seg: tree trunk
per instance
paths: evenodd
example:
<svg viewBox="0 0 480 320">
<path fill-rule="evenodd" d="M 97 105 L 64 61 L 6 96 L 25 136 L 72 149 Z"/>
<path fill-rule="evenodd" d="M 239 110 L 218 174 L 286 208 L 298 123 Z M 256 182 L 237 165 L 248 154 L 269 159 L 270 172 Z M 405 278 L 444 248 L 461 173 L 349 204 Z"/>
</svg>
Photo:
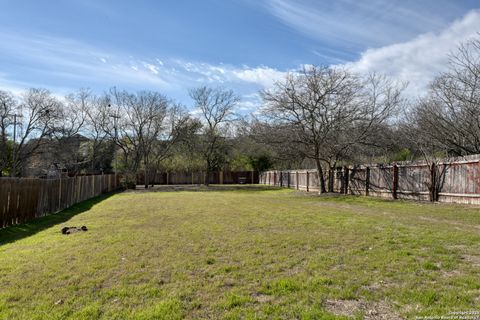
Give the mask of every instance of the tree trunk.
<svg viewBox="0 0 480 320">
<path fill-rule="evenodd" d="M 316 159 L 316 164 L 318 173 L 319 187 L 319 194 L 326 193 L 324 176 L 322 167 L 319 159 Z"/>
<path fill-rule="evenodd" d="M 148 169 L 148 165 L 146 161 L 144 161 L 144 183 L 145 189 L 148 189 L 149 185 Z"/>
<path fill-rule="evenodd" d="M 209 186 L 209 181 L 210 171 L 210 167 L 208 164 L 207 166 L 204 179 L 204 184 L 205 186 Z"/>
<path fill-rule="evenodd" d="M 433 202 L 437 201 L 438 199 L 438 188 L 437 184 L 436 167 L 434 162 L 432 162 L 430 166 L 430 195 L 429 200 Z"/>
<path fill-rule="evenodd" d="M 334 172 L 334 167 L 330 167 L 329 169 L 328 176 L 328 192 L 334 192 L 334 176 L 335 170 Z"/>
</svg>

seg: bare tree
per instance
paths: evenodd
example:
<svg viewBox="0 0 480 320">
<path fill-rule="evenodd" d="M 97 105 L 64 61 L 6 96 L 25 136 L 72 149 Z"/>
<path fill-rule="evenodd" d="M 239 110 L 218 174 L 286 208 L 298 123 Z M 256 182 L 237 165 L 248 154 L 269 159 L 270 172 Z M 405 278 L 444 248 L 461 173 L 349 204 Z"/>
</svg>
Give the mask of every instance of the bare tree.
<svg viewBox="0 0 480 320">
<path fill-rule="evenodd" d="M 113 115 L 110 109 L 110 100 L 108 96 L 95 96 L 90 94 L 86 96 L 82 94 L 80 98 L 85 111 L 85 124 L 80 132 L 89 139 L 87 154 L 89 154 L 90 169 L 92 172 L 96 170 L 104 170 L 111 167 L 111 162 L 115 154 L 115 143 L 113 138 L 109 139 L 110 136 L 115 138 L 115 132 L 107 132 Z"/>
<path fill-rule="evenodd" d="M 66 96 L 55 122 L 55 128 L 54 135 L 57 139 L 68 138 L 76 135 L 80 133 L 84 127 L 87 119 L 87 111 L 90 107 L 91 99 L 91 93 L 87 89 L 82 89 L 77 92 L 70 94 Z"/>
<path fill-rule="evenodd" d="M 319 193 L 326 193 L 325 180 L 321 161 L 328 161 L 328 156 L 325 152 L 334 135 L 341 126 L 345 112 L 353 102 L 356 94 L 359 90 L 356 79 L 345 70 L 326 67 L 313 67 L 311 68 L 304 68 L 300 74 L 291 74 L 286 77 L 285 81 L 276 83 L 273 90 L 268 90 L 261 92 L 266 105 L 264 115 L 278 125 L 290 125 L 289 138 L 285 143 L 292 143 L 302 146 L 303 155 L 315 161 L 319 177 Z"/>
<path fill-rule="evenodd" d="M 89 90 L 82 89 L 74 93 L 69 94 L 60 102 L 60 106 L 55 117 L 51 137 L 55 146 L 52 150 L 54 159 L 56 163 L 61 164 L 67 169 L 70 174 L 76 174 L 82 169 L 88 166 L 89 160 L 88 154 L 85 153 L 80 143 L 85 137 L 81 135 L 86 132 L 87 111 L 91 106 L 92 96 Z"/>
<path fill-rule="evenodd" d="M 234 109 L 240 100 L 238 96 L 231 90 L 227 90 L 220 88 L 210 88 L 205 86 L 190 90 L 190 96 L 193 100 L 196 108 L 199 112 L 199 118 L 201 126 L 195 143 L 198 150 L 205 163 L 205 185 L 209 185 L 209 180 L 210 172 L 221 167 L 224 161 L 228 146 L 226 140 L 230 123 L 234 120 L 235 116 Z"/>
<path fill-rule="evenodd" d="M 386 78 L 373 74 L 365 78 L 356 75 L 344 69 L 338 68 L 313 66 L 308 68 L 304 68 L 300 73 L 288 75 L 285 81 L 276 83 L 274 89 L 261 92 L 265 103 L 264 116 L 278 126 L 288 127 L 287 143 L 299 145 L 298 151 L 303 153 L 304 157 L 315 161 L 319 177 L 319 193 L 326 192 L 324 172 L 322 164 L 326 164 L 329 170 L 329 191 L 333 191 L 333 169 L 340 160 L 347 160 L 352 157 L 352 153 L 359 144 L 372 143 L 372 136 L 390 116 L 392 112 L 401 102 L 401 95 L 402 88 L 391 82 Z"/>
<path fill-rule="evenodd" d="M 263 153 L 270 154 L 275 163 L 282 169 L 295 169 L 303 166 L 305 152 L 302 150 L 304 146 L 299 144 L 290 143 L 294 128 L 287 123 L 274 123 L 262 120 L 257 118 L 251 121 L 249 125 L 251 139 L 264 150 L 268 151 Z M 256 145 L 254 149 L 259 149 Z"/>
<path fill-rule="evenodd" d="M 163 167 L 164 161 L 173 155 L 175 147 L 183 141 L 187 141 L 193 138 L 193 133 L 197 129 L 197 124 L 185 110 L 183 106 L 179 104 L 174 104 L 169 108 L 165 123 L 165 127 L 158 139 L 153 145 L 150 163 L 151 164 L 150 168 L 156 170 L 159 168 Z"/>
<path fill-rule="evenodd" d="M 480 38 L 477 37 L 461 45 L 450 57 L 449 69 L 440 75 L 432 82 L 428 96 L 420 100 L 413 112 L 413 120 L 423 135 L 434 141 L 441 151 L 445 151 L 449 154 L 459 156 L 476 153 L 480 153 Z"/>
<path fill-rule="evenodd" d="M 11 155 L 13 143 L 9 139 L 9 135 L 8 131 L 13 123 L 13 116 L 17 106 L 17 102 L 13 95 L 9 92 L 4 91 L 0 91 L 0 177 L 3 175 L 3 171 L 7 169 L 10 165 L 11 161 Z"/>
<path fill-rule="evenodd" d="M 142 164 L 143 165 L 145 176 L 145 187 L 148 188 L 148 174 L 154 152 L 157 145 L 160 139 L 170 128 L 167 124 L 169 110 L 169 102 L 166 97 L 156 92 L 147 91 L 143 91 L 133 94 L 126 91 L 118 91 L 112 88 L 111 95 L 113 101 L 112 116 L 114 121 L 110 121 L 107 126 L 106 131 L 113 139 L 122 152 L 124 163 L 124 167 L 129 175 L 135 175 Z"/>
<path fill-rule="evenodd" d="M 400 123 L 397 132 L 397 136 L 408 144 L 418 158 L 421 158 L 429 168 L 430 178 L 425 184 L 429 191 L 429 197 L 430 201 L 438 201 L 439 194 L 443 186 L 445 175 L 448 169 L 448 165 L 442 162 L 447 157 L 447 153 L 445 151 L 441 152 L 442 148 L 436 141 L 431 139 L 424 134 L 423 130 L 418 127 L 414 117 L 416 113 L 407 113 L 405 118 Z"/>
<path fill-rule="evenodd" d="M 55 129 L 55 120 L 57 119 L 61 109 L 61 104 L 48 90 L 42 89 L 31 89 L 23 94 L 16 110 L 18 125 L 16 141 L 12 151 L 12 168 L 11 175 L 15 177 L 27 159 L 31 157 L 39 147 L 45 143 L 47 138 L 51 136 Z"/>
</svg>

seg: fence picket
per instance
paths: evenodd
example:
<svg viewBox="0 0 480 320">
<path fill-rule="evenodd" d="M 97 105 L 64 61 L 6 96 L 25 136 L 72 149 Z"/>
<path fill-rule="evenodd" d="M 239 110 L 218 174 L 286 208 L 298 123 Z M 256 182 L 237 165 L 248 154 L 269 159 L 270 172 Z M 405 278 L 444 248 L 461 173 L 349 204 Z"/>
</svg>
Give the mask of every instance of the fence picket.
<svg viewBox="0 0 480 320">
<path fill-rule="evenodd" d="M 423 162 L 404 162 L 391 165 L 387 164 L 347 166 L 340 168 L 336 168 L 334 174 L 328 174 L 333 180 L 334 191 L 349 194 L 398 199 L 429 200 L 443 202 L 474 204 L 480 204 L 480 155 L 473 155 L 460 158 L 454 158 L 446 159 L 435 164 Z M 289 170 L 285 171 L 268 171 L 260 173 L 259 181 L 263 184 L 270 185 L 278 185 L 276 175 L 287 175 L 287 184 L 281 183 L 282 186 L 310 191 L 318 191 L 318 174 L 316 170 Z"/>
<path fill-rule="evenodd" d="M 113 175 L 105 175 L 101 176 L 79 176 L 71 178 L 55 179 L 56 180 L 21 178 L 0 178 L 0 229 L 12 225 L 29 221 L 35 218 L 60 211 L 69 207 L 74 204 L 102 194 L 116 190 L 119 184 Z"/>
</svg>

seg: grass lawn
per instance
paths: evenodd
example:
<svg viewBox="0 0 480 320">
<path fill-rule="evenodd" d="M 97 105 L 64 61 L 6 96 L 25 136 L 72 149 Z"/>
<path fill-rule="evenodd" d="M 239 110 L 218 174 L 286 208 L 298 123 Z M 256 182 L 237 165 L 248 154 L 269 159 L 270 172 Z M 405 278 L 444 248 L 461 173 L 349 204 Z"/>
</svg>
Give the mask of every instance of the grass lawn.
<svg viewBox="0 0 480 320">
<path fill-rule="evenodd" d="M 480 303 L 480 209 L 468 206 L 389 201 L 360 197 L 318 197 L 289 190 L 248 188 L 236 190 L 122 193 L 85 202 L 56 215 L 47 217 L 23 226 L 0 230 L 0 319 L 179 319 L 183 318 L 236 319 L 387 319 L 412 318 L 424 315 L 446 315 L 450 312 L 475 310 Z M 63 236 L 59 231 L 63 225 L 74 226 L 87 225 L 90 231 Z"/>
</svg>

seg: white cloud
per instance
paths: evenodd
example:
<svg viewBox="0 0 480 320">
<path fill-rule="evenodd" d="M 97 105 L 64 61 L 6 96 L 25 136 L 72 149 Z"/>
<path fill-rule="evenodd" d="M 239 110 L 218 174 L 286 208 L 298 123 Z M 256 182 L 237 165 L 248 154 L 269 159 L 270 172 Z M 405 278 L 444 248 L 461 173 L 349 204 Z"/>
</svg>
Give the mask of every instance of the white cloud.
<svg viewBox="0 0 480 320">
<path fill-rule="evenodd" d="M 265 88 L 271 87 L 275 82 L 284 78 L 287 73 L 268 67 L 259 67 L 255 68 L 250 68 L 238 69 L 231 71 L 237 78 L 241 80 L 258 84 Z"/>
<path fill-rule="evenodd" d="M 178 59 L 172 60 L 179 68 L 184 70 L 189 77 L 194 78 L 196 82 L 203 82 L 221 84 L 235 84 L 252 85 L 256 86 L 257 90 L 270 87 L 276 81 L 284 77 L 288 72 L 265 66 L 252 67 L 246 66 L 239 67 L 225 64 L 214 65 L 206 63 L 186 61 Z"/>
<path fill-rule="evenodd" d="M 149 70 L 154 74 L 156 75 L 160 73 L 159 72 L 158 67 L 152 64 L 144 62 L 143 64 L 145 68 Z"/>
<path fill-rule="evenodd" d="M 449 55 L 457 48 L 460 43 L 478 35 L 480 28 L 480 10 L 475 10 L 470 12 L 460 20 L 454 22 L 442 31 L 438 33 L 427 33 L 419 36 L 410 41 L 391 45 L 375 49 L 370 49 L 364 52 L 358 61 L 344 64 L 353 71 L 362 73 L 371 72 L 376 72 L 388 75 L 397 80 L 410 82 L 406 93 L 411 96 L 416 96 L 424 94 L 430 81 L 440 72 L 446 70 L 448 65 Z"/>
</svg>

